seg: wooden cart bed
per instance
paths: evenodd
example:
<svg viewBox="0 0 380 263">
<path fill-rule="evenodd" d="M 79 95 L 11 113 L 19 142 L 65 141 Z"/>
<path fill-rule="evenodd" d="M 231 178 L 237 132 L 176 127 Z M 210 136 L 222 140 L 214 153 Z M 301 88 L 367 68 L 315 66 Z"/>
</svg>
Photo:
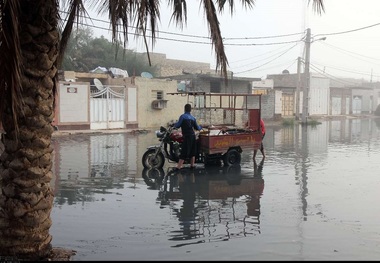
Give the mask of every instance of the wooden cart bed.
<svg viewBox="0 0 380 263">
<path fill-rule="evenodd" d="M 201 151 L 208 154 L 223 153 L 227 152 L 231 147 L 239 147 L 242 149 L 248 149 L 255 150 L 260 149 L 262 138 L 261 133 L 257 131 L 252 131 L 246 130 L 248 131 L 239 132 L 232 134 L 224 133 L 217 134 L 203 133 L 199 134 L 200 143 Z"/>
</svg>

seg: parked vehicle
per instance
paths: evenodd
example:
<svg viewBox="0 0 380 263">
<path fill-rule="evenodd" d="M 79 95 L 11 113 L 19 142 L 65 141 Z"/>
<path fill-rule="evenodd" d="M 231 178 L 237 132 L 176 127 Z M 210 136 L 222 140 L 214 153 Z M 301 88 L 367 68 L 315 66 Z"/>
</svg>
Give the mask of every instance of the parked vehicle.
<svg viewBox="0 0 380 263">
<path fill-rule="evenodd" d="M 183 141 L 183 137 L 181 132 L 176 129 L 171 125 L 166 128 L 161 125 L 160 129 L 155 131 L 156 136 L 161 143 L 158 145 L 148 147 L 146 152 L 143 154 L 142 161 L 144 168 L 161 168 L 164 166 L 166 158 L 169 162 L 173 162 L 175 163 L 179 161 L 179 157 Z M 196 163 L 203 162 L 201 159 L 201 155 L 197 154 L 196 159 Z M 198 136 L 197 141 L 200 140 Z"/>
<path fill-rule="evenodd" d="M 241 154 L 244 148 L 258 149 L 261 143 L 261 134 L 257 131 L 233 128 L 231 129 L 217 129 L 214 126 L 212 130 L 203 130 L 197 134 L 197 152 L 195 162 L 198 163 L 203 163 L 206 165 L 218 163 L 222 161 L 225 166 L 230 166 L 240 164 L 241 160 Z M 182 133 L 170 125 L 166 128 L 161 125 L 160 130 L 155 131 L 156 136 L 159 140 L 161 144 L 148 147 L 147 151 L 143 154 L 142 161 L 144 168 L 162 168 L 167 160 L 175 163 L 179 161 L 179 157 L 183 140 Z M 186 159 L 184 163 L 188 163 Z"/>
<path fill-rule="evenodd" d="M 262 137 L 260 129 L 261 107 L 261 94 L 234 94 L 195 92 L 181 92 L 177 93 L 167 93 L 171 95 L 188 95 L 188 101 L 194 103 L 195 107 L 193 109 L 194 114 L 201 114 L 197 119 L 202 125 L 203 129 L 197 134 L 197 150 L 195 162 L 207 165 L 223 162 L 224 166 L 229 166 L 240 164 L 241 160 L 241 154 L 244 149 L 258 150 L 261 147 Z M 148 147 L 147 151 L 143 154 L 142 163 L 145 168 L 162 168 L 167 160 L 175 163 L 179 161 L 179 157 L 183 140 L 181 132 L 170 125 L 167 127 L 162 126 L 155 133 L 161 144 Z M 244 125 L 240 124 L 236 125 L 236 112 L 245 112 L 245 115 L 240 115 Z M 230 118 L 226 118 L 226 112 L 229 112 Z M 216 124 L 215 121 L 222 121 L 222 124 Z M 189 159 L 184 162 L 188 163 Z"/>
</svg>

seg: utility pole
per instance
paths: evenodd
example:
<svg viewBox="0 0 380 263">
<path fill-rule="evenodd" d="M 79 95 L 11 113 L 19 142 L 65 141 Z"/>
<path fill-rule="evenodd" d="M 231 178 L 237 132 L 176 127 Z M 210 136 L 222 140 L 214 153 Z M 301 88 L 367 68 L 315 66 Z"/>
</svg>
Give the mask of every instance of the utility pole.
<svg viewBox="0 0 380 263">
<path fill-rule="evenodd" d="M 300 98 L 301 80 L 301 59 L 302 58 L 298 57 L 297 64 L 297 78 L 296 95 L 296 110 L 295 119 L 298 121 L 300 118 Z"/>
<path fill-rule="evenodd" d="M 303 90 L 303 103 L 302 118 L 302 122 L 303 124 L 307 123 L 308 111 L 309 105 L 308 107 L 309 100 L 308 96 L 309 98 L 310 80 L 310 54 L 311 36 L 311 32 L 310 28 L 308 28 L 305 43 L 305 68 L 304 72 L 305 78 L 305 82 Z"/>
</svg>

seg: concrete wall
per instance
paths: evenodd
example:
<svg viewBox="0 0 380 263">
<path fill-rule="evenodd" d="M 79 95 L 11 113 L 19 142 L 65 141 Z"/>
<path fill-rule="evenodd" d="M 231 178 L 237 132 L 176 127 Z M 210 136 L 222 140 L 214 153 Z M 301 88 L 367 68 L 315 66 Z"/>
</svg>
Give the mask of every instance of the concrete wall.
<svg viewBox="0 0 380 263">
<path fill-rule="evenodd" d="M 374 98 L 374 93 L 373 89 L 366 89 L 358 88 L 356 89 L 352 89 L 352 97 L 353 99 L 356 95 L 357 96 L 361 97 L 361 113 L 366 114 L 370 114 L 375 110 L 374 108 L 377 101 Z"/>
<path fill-rule="evenodd" d="M 349 114 L 351 110 L 351 99 L 352 97 L 350 88 L 339 87 L 333 88 L 335 87 L 330 87 L 329 115 L 334 115 L 336 111 L 341 115 Z M 340 103 L 340 109 L 335 105 L 332 104 L 335 102 Z M 348 99 L 349 103 L 346 103 Z"/>
<path fill-rule="evenodd" d="M 207 73 L 211 71 L 209 62 L 207 63 L 188 61 L 171 59 L 167 59 L 166 54 L 158 53 L 150 53 L 150 57 L 153 65 L 158 66 L 158 75 L 154 77 L 161 77 L 174 76 L 181 75 L 185 73 Z"/>
<path fill-rule="evenodd" d="M 280 92 L 276 92 L 276 91 L 272 89 L 273 90 L 268 90 L 268 94 L 262 95 L 261 98 L 261 118 L 266 119 L 272 119 L 276 118 L 277 115 L 278 117 L 278 113 L 281 114 L 281 104 L 279 109 L 279 111 L 280 112 L 276 113 L 276 94 L 279 93 L 278 96 L 282 94 L 280 90 Z"/>
<path fill-rule="evenodd" d="M 68 129 L 89 129 L 90 125 L 90 117 L 89 106 L 90 92 L 89 83 L 83 82 L 60 82 L 58 90 L 58 101 L 56 105 L 55 114 L 53 125 L 64 126 Z"/>
<path fill-rule="evenodd" d="M 184 112 L 184 106 L 187 102 L 187 96 L 175 95 L 169 95 L 166 93 L 173 93 L 177 92 L 177 81 L 171 81 L 156 79 L 151 79 L 139 77 L 135 77 L 135 84 L 138 88 L 137 94 L 138 100 L 138 127 L 141 129 L 147 129 L 160 127 L 161 125 L 165 126 L 169 121 L 178 120 L 179 116 Z M 163 92 L 163 100 L 167 100 L 166 107 L 159 109 L 152 108 L 152 102 L 157 99 L 156 95 L 158 90 Z"/>
</svg>

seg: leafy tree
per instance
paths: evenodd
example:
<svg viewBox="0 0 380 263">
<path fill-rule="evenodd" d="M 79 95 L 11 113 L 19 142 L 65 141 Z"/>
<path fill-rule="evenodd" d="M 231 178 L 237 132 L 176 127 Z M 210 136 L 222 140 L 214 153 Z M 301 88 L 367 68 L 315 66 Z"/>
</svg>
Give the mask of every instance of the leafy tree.
<svg viewBox="0 0 380 263">
<path fill-rule="evenodd" d="M 67 70 L 85 72 L 89 70 L 87 65 L 84 64 L 83 57 L 83 53 L 82 55 L 83 50 L 90 47 L 90 44 L 93 39 L 93 33 L 91 29 L 87 27 L 78 27 L 76 31 L 70 36 L 63 61 L 61 67 L 63 70 Z"/>
<path fill-rule="evenodd" d="M 157 66 L 150 66 L 145 54 L 137 53 L 132 50 L 125 50 L 120 46 L 109 41 L 102 36 L 99 38 L 92 38 L 93 33 L 91 29 L 87 27 L 79 27 L 70 37 L 61 68 L 63 70 L 70 70 L 80 72 L 88 72 L 98 66 L 109 68 L 112 67 L 119 68 L 127 71 L 131 77 L 131 75 L 140 75 L 142 72 L 147 71 L 153 74 L 155 73 Z"/>
<path fill-rule="evenodd" d="M 55 93 L 58 81 L 57 72 L 74 25 L 82 15 L 87 14 L 82 0 L 0 0 L 0 118 L 4 131 L 1 140 L 4 145 L 4 151 L 0 157 L 0 254 L 1 258 L 14 256 L 23 260 L 42 260 L 48 258 L 52 250 L 50 228 L 52 223 L 50 215 L 53 205 L 54 196 L 50 184 L 52 176 L 52 156 L 53 148 L 51 142 L 53 130 L 51 123 L 54 117 L 54 105 Z M 122 36 L 124 45 L 128 42 L 129 27 L 133 24 L 137 34 L 142 35 L 148 48 L 146 34 L 150 31 L 151 39 L 154 43 L 160 17 L 161 1 L 147 0 L 100 0 L 91 2 L 99 13 L 108 12 L 112 31 L 113 43 Z M 216 64 L 226 78 L 228 63 L 218 22 L 218 13 L 223 12 L 226 2 L 230 6 L 232 14 L 235 1 L 201 0 L 199 2 L 203 8 L 216 56 Z M 168 0 L 169 7 L 173 7 L 172 20 L 181 27 L 186 21 L 186 0 Z M 69 12 L 61 35 L 58 23 L 63 21 L 59 14 L 59 8 Z M 242 0 L 243 7 L 252 8 L 255 0 Z M 314 5 L 323 10 L 323 0 L 313 0 Z"/>
</svg>

